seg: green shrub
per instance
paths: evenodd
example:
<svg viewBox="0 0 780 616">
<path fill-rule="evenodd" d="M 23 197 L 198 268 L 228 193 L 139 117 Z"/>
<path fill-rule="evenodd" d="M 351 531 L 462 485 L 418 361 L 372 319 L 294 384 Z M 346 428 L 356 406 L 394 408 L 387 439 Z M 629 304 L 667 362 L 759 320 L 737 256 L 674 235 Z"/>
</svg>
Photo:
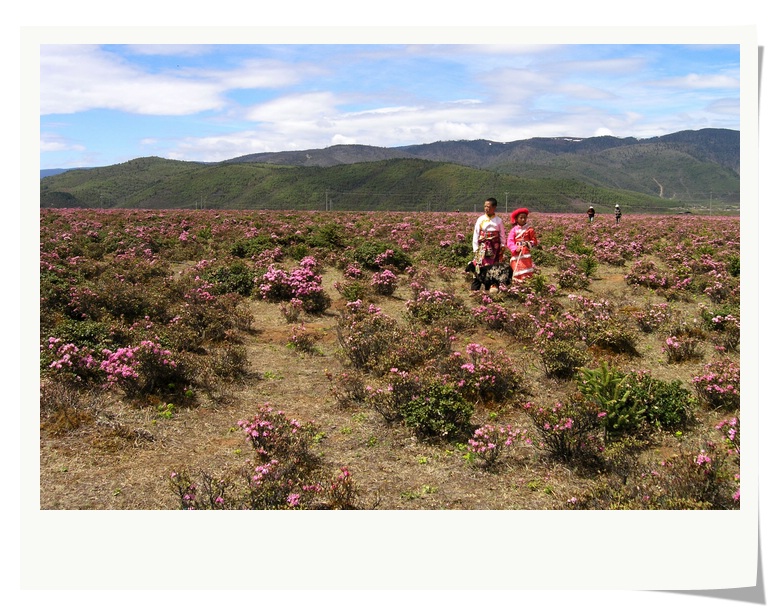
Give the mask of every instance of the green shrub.
<svg viewBox="0 0 780 616">
<path fill-rule="evenodd" d="M 377 271 L 388 266 L 392 266 L 401 271 L 403 271 L 412 264 L 411 258 L 401 249 L 391 243 L 369 240 L 364 242 L 352 250 L 347 256 L 350 259 L 371 270 Z"/>
<path fill-rule="evenodd" d="M 222 294 L 233 292 L 245 297 L 250 295 L 254 286 L 254 280 L 257 274 L 252 270 L 242 261 L 234 261 L 228 264 L 220 266 L 211 271 L 204 272 L 201 277 L 214 284 L 213 290 L 215 293 Z"/>
<path fill-rule="evenodd" d="M 545 250 L 539 247 L 531 248 L 531 255 L 533 263 L 537 266 L 549 266 L 556 267 L 560 262 L 560 258 L 553 252 Z"/>
<path fill-rule="evenodd" d="M 627 376 L 610 368 L 603 362 L 599 369 L 580 368 L 581 378 L 578 387 L 581 393 L 600 407 L 605 414 L 605 434 L 606 440 L 617 435 L 625 434 L 637 431 L 642 427 L 644 420 L 644 411 L 639 400 L 632 397 L 631 392 L 624 386 Z"/>
<path fill-rule="evenodd" d="M 693 393 L 684 388 L 681 381 L 677 380 L 669 382 L 658 380 L 645 373 L 630 373 L 623 384 L 623 388 L 629 392 L 629 397 L 637 402 L 644 410 L 644 416 L 645 420 L 664 429 L 674 429 L 687 426 L 692 418 L 692 410 L 695 399 Z"/>
<path fill-rule="evenodd" d="M 68 319 L 63 319 L 52 331 L 51 336 L 76 345 L 80 347 L 87 346 L 94 348 L 102 348 L 111 346 L 115 340 L 114 335 L 114 328 L 103 322 L 98 322 L 90 320 L 79 321 Z"/>
<path fill-rule="evenodd" d="M 539 351 L 545 373 L 549 377 L 563 379 L 568 379 L 574 376 L 579 368 L 587 363 L 588 357 L 587 352 L 581 348 L 580 344 L 576 341 L 551 339 L 543 341 Z"/>
<path fill-rule="evenodd" d="M 340 224 L 329 222 L 316 227 L 312 230 L 310 234 L 307 238 L 307 244 L 312 247 L 333 250 L 345 247 L 345 236 L 343 227 Z"/>
<path fill-rule="evenodd" d="M 286 251 L 286 256 L 297 261 L 301 260 L 309 254 L 309 248 L 304 244 L 293 244 L 289 245 Z"/>
<path fill-rule="evenodd" d="M 353 302 L 357 300 L 362 300 L 368 298 L 370 294 L 370 289 L 368 284 L 361 280 L 340 280 L 335 283 L 334 287 L 341 296 L 349 302 Z"/>
<path fill-rule="evenodd" d="M 567 249 L 578 255 L 593 255 L 594 250 L 593 246 L 586 245 L 582 236 L 578 234 L 572 237 L 566 244 Z"/>
<path fill-rule="evenodd" d="M 256 237 L 240 240 L 229 247 L 229 254 L 235 257 L 242 258 L 249 258 L 260 254 L 267 250 L 272 249 L 275 245 L 270 236 L 256 236 Z"/>
<path fill-rule="evenodd" d="M 736 277 L 740 276 L 740 255 L 734 255 L 728 258 L 727 270 L 731 276 Z"/>
<path fill-rule="evenodd" d="M 469 433 L 469 424 L 473 411 L 473 406 L 462 397 L 453 387 L 440 384 L 432 384 L 422 391 L 420 395 L 403 405 L 400 410 L 401 414 L 406 425 L 422 438 L 454 440 Z"/>
<path fill-rule="evenodd" d="M 592 278 L 598 268 L 599 263 L 597 259 L 591 254 L 586 254 L 581 258 L 579 262 L 579 266 L 583 273 L 587 278 Z"/>
</svg>

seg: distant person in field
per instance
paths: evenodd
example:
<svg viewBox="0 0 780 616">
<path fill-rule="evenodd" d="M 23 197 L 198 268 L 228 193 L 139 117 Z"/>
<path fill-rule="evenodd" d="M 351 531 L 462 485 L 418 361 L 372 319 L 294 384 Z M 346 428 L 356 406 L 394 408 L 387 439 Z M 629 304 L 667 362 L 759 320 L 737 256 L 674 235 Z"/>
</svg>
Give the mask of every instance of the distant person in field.
<svg viewBox="0 0 780 616">
<path fill-rule="evenodd" d="M 513 281 L 518 281 L 532 276 L 534 272 L 534 267 L 531 255 L 531 248 L 537 247 L 539 243 L 534 229 L 528 222 L 529 209 L 520 208 L 513 211 L 510 218 L 513 225 L 507 236 L 507 245 L 511 254 L 510 263 L 513 273 Z"/>
<path fill-rule="evenodd" d="M 615 204 L 615 216 L 616 224 L 619 224 L 622 214 L 619 204 Z"/>
<path fill-rule="evenodd" d="M 479 290 L 483 283 L 479 275 L 481 268 L 487 268 L 503 261 L 503 252 L 506 245 L 506 230 L 502 220 L 496 213 L 497 203 L 496 198 L 488 198 L 484 203 L 484 214 L 479 217 L 474 225 L 472 242 L 474 254 L 473 265 L 476 276 L 472 284 L 472 290 Z"/>
<path fill-rule="evenodd" d="M 588 208 L 587 213 L 589 222 L 593 222 L 595 215 L 595 210 L 592 206 Z"/>
</svg>

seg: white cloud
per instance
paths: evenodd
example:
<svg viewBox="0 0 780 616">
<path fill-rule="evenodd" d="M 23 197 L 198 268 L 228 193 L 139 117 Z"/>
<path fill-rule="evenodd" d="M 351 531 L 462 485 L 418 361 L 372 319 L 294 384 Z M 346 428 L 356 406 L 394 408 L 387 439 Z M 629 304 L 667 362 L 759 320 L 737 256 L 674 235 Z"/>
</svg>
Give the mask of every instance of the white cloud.
<svg viewBox="0 0 780 616">
<path fill-rule="evenodd" d="M 740 102 L 738 98 L 723 98 L 712 101 L 706 108 L 706 111 L 718 115 L 738 116 L 740 108 Z"/>
<path fill-rule="evenodd" d="M 692 73 L 684 76 L 655 81 L 650 84 L 662 87 L 691 90 L 714 89 L 732 89 L 737 90 L 739 87 L 739 78 L 723 74 L 717 74 L 705 75 Z"/>
<path fill-rule="evenodd" d="M 62 139 L 57 136 L 45 136 L 41 135 L 39 148 L 41 152 L 51 152 L 74 151 L 84 151 L 87 149 L 82 145 L 70 143 L 66 140 Z"/>
<path fill-rule="evenodd" d="M 333 144 L 356 143 L 387 147 L 456 139 L 485 139 L 504 142 L 534 137 L 557 136 L 582 137 L 603 134 L 643 138 L 690 128 L 713 126 L 739 128 L 738 76 L 733 63 L 721 69 L 690 64 L 682 76 L 665 78 L 673 64 L 660 64 L 654 54 L 616 56 L 613 49 L 551 45 L 485 45 L 364 46 L 358 54 L 343 46 L 328 48 L 287 47 L 275 58 L 236 55 L 226 62 L 222 54 L 206 55 L 214 47 L 178 45 L 104 48 L 89 45 L 41 46 L 41 106 L 43 114 L 109 109 L 136 114 L 179 116 L 166 123 L 164 134 L 156 135 L 151 122 L 138 129 L 129 115 L 122 125 L 124 142 L 140 144 L 140 156 L 156 148 L 157 155 L 189 160 L 218 161 L 250 153 L 318 148 Z M 83 143 L 89 143 L 91 126 L 88 114 L 73 116 L 69 136 L 84 134 Z M 41 152 L 68 148 L 63 139 L 42 139 Z M 211 111 L 196 122 L 185 116 Z M 195 132 L 205 127 L 209 136 Z"/>
<path fill-rule="evenodd" d="M 69 45 L 57 46 L 43 45 L 41 49 L 41 114 L 72 113 L 100 108 L 155 115 L 184 115 L 212 109 L 218 109 L 225 105 L 225 100 L 221 97 L 218 85 L 208 82 L 145 73 L 119 58 L 94 46 L 82 45 Z"/>
<path fill-rule="evenodd" d="M 260 105 L 253 106 L 246 112 L 246 118 L 251 121 L 267 123 L 272 122 L 309 123 L 336 115 L 337 111 L 338 98 L 330 92 L 316 92 L 281 97 Z"/>
<path fill-rule="evenodd" d="M 209 71 L 193 74 L 201 78 L 212 79 L 218 87 L 225 90 L 236 89 L 259 89 L 278 88 L 297 84 L 307 78 L 325 73 L 324 69 L 314 65 L 301 63 L 293 66 L 287 63 L 275 60 L 263 59 L 253 59 L 245 61 L 239 68 L 229 70 Z"/>
<path fill-rule="evenodd" d="M 358 142 L 352 137 L 347 137 L 341 134 L 337 134 L 332 137 L 331 141 L 331 145 L 338 145 L 355 144 Z"/>
</svg>

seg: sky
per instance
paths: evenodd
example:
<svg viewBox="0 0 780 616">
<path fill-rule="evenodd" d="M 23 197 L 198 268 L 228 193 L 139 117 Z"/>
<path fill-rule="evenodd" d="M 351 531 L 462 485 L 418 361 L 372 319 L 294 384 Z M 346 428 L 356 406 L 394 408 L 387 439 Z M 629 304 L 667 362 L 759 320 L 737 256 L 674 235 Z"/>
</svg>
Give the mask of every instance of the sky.
<svg viewBox="0 0 780 616">
<path fill-rule="evenodd" d="M 40 48 L 40 165 L 41 169 L 105 166 L 147 156 L 190 161 L 215 162 L 253 153 L 322 148 L 343 143 L 390 147 L 453 140 L 483 139 L 504 142 L 537 137 L 590 137 L 602 135 L 647 138 L 690 129 L 713 128 L 740 129 L 739 45 L 685 44 L 622 45 L 618 44 L 524 45 L 495 44 L 309 44 L 259 45 L 202 44 L 143 44 L 139 45 L 43 44 Z"/>
</svg>

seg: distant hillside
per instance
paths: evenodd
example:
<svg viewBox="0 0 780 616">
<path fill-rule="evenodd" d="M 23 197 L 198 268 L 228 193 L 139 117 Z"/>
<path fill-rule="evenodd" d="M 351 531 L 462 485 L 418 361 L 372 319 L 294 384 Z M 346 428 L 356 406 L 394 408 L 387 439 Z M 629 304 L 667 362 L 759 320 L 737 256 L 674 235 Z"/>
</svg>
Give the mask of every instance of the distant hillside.
<svg viewBox="0 0 780 616">
<path fill-rule="evenodd" d="M 69 171 L 73 169 L 61 168 L 54 168 L 52 169 L 40 169 L 40 178 L 49 177 L 47 176 L 55 175 Z"/>
<path fill-rule="evenodd" d="M 106 167 L 70 171 L 41 178 L 41 207 L 208 208 L 238 209 L 319 207 L 418 210 L 423 209 L 450 210 L 476 207 L 488 195 L 493 195 L 505 204 L 523 203 L 544 211 L 572 211 L 587 202 L 608 207 L 615 203 L 652 210 L 691 209 L 715 202 L 717 208 L 735 211 L 739 205 L 739 132 L 717 129 L 683 132 L 651 139 L 600 137 L 586 139 L 566 138 L 538 138 L 507 143 L 483 140 L 442 142 L 396 148 L 344 145 L 315 150 L 253 154 L 213 164 L 144 158 Z"/>
<path fill-rule="evenodd" d="M 735 203 L 739 201 L 740 132 L 723 129 L 703 129 L 695 131 L 685 131 L 648 139 L 604 137 L 582 138 L 536 138 L 505 143 L 485 140 L 439 142 L 428 144 L 387 148 L 359 145 L 342 145 L 314 150 L 253 154 L 232 159 L 225 162 L 259 162 L 303 166 L 328 166 L 402 158 L 412 158 L 451 163 L 526 177 L 577 180 L 605 188 L 635 191 L 662 197 L 700 201 L 714 195 L 718 200 Z"/>
<path fill-rule="evenodd" d="M 724 129 L 702 129 L 685 131 L 648 139 L 620 138 L 605 136 L 586 138 L 561 137 L 557 138 L 535 138 L 510 142 L 483 140 L 440 141 L 435 143 L 387 148 L 363 145 L 338 145 L 320 149 L 250 154 L 231 159 L 223 162 L 263 162 L 277 164 L 312 166 L 327 166 L 401 158 L 417 158 L 489 169 L 514 161 L 543 163 L 559 156 L 589 156 L 617 148 L 624 149 L 651 144 L 667 144 L 669 148 L 684 152 L 703 162 L 711 162 L 739 173 L 739 154 L 740 132 Z"/>
</svg>

